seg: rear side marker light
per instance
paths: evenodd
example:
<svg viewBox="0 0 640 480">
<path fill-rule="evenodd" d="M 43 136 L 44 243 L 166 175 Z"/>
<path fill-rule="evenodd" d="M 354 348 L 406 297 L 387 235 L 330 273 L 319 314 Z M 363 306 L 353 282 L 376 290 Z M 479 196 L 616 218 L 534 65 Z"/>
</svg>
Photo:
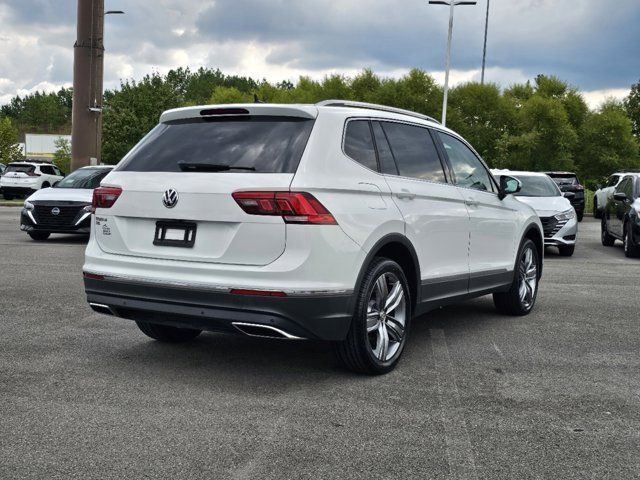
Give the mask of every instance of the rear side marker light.
<svg viewBox="0 0 640 480">
<path fill-rule="evenodd" d="M 97 280 L 104 280 L 105 277 L 103 275 L 95 274 L 87 272 L 83 272 L 83 277 L 88 279 Z"/>
<path fill-rule="evenodd" d="M 286 297 L 286 292 L 276 291 L 250 290 L 247 289 L 231 289 L 230 294 L 245 295 L 257 296 L 270 297 Z"/>
<path fill-rule="evenodd" d="M 122 189 L 117 187 L 99 187 L 93 190 L 92 212 L 95 213 L 96 208 L 111 208 L 117 200 L 122 193 Z"/>
<path fill-rule="evenodd" d="M 236 192 L 232 194 L 234 199 L 247 214 L 254 215 L 281 216 L 286 223 L 297 224 L 336 225 L 336 221 L 332 214 L 312 195 L 306 192 L 250 192 Z"/>
</svg>

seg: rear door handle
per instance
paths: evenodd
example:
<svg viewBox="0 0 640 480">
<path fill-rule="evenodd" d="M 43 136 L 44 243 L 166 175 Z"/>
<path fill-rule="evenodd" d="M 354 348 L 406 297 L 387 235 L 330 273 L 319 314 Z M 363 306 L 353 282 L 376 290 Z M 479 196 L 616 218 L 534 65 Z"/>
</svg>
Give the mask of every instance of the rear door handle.
<svg viewBox="0 0 640 480">
<path fill-rule="evenodd" d="M 401 191 L 400 192 L 396 194 L 396 197 L 400 199 L 414 199 L 416 195 L 408 190 L 406 189 L 401 189 Z"/>
</svg>

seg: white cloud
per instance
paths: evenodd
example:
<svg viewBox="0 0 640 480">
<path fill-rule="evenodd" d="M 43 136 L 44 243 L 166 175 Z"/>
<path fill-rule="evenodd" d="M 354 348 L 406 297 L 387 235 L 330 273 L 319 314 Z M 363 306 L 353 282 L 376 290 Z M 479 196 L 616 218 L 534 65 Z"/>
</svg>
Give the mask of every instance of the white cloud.
<svg viewBox="0 0 640 480">
<path fill-rule="evenodd" d="M 630 91 L 630 87 L 626 89 L 605 89 L 582 92 L 584 98 L 590 109 L 594 110 L 598 108 L 605 100 L 612 98 L 618 100 L 622 100 L 629 95 Z"/>
</svg>

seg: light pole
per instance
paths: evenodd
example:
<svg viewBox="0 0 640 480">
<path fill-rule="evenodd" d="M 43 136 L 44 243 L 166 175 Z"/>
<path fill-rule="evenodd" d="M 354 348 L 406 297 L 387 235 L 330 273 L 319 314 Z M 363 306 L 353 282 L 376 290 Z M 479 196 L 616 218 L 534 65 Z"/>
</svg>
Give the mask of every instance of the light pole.
<svg viewBox="0 0 640 480">
<path fill-rule="evenodd" d="M 454 7 L 461 5 L 476 5 L 478 1 L 469 1 L 459 0 L 455 1 L 435 0 L 430 0 L 428 4 L 439 5 L 446 5 L 450 7 L 450 11 L 448 35 L 447 45 L 445 78 L 444 91 L 442 115 L 442 125 L 446 126 L 447 103 L 448 99 L 449 77 L 450 72 L 451 56 L 452 33 L 453 29 Z"/>
<path fill-rule="evenodd" d="M 100 155 L 102 120 L 103 72 L 104 49 L 103 42 L 104 16 L 108 14 L 122 14 L 122 11 L 104 11 L 104 0 L 78 0 L 77 19 L 77 38 L 74 48 L 74 71 L 72 125 L 72 148 L 71 171 L 90 164 L 92 159 L 100 162 Z"/>
<path fill-rule="evenodd" d="M 485 71 L 486 62 L 487 42 L 488 30 L 489 14 L 490 0 L 487 0 L 486 16 L 485 23 L 484 41 L 483 54 L 482 67 L 481 80 L 481 84 L 484 85 Z"/>
</svg>

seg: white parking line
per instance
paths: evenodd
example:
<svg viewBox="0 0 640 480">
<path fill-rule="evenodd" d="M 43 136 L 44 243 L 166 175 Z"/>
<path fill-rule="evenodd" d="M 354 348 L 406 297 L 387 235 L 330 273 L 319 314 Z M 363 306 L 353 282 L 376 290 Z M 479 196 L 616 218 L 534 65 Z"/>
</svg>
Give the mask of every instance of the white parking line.
<svg viewBox="0 0 640 480">
<path fill-rule="evenodd" d="M 473 451 L 468 433 L 467 426 L 461 406 L 459 390 L 456 383 L 445 335 L 443 329 L 430 329 L 430 336 L 437 378 L 437 386 L 441 409 L 441 417 L 445 432 L 445 438 L 448 463 L 452 479 L 478 480 Z"/>
</svg>

